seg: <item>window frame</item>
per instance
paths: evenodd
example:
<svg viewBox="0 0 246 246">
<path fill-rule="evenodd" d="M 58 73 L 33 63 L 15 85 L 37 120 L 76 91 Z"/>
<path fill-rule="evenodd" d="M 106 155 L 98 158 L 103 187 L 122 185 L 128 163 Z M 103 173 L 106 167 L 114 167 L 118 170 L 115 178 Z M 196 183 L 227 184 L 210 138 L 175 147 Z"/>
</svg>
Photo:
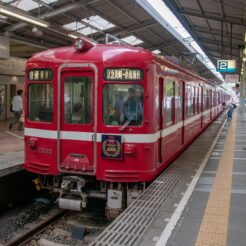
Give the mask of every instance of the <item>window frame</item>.
<svg viewBox="0 0 246 246">
<path fill-rule="evenodd" d="M 186 83 L 185 86 L 185 92 L 186 101 L 185 99 L 186 104 L 185 107 L 186 105 L 185 109 L 186 107 L 185 114 L 185 119 L 187 119 L 192 117 L 196 114 L 194 114 L 195 110 L 194 101 L 195 91 L 194 87 L 195 88 L 192 84 L 188 83 Z M 192 102 L 191 103 L 190 107 L 189 105 L 188 107 L 188 101 Z M 190 96 L 190 97 L 186 97 L 187 96 L 188 96 L 188 91 Z M 189 90 L 187 90 L 187 87 L 189 87 Z M 186 113 L 189 112 L 189 115 Z M 190 110 L 187 109 L 190 108 Z"/>
<path fill-rule="evenodd" d="M 164 80 L 165 94 L 165 127 L 168 127 L 175 124 L 175 101 L 174 103 L 175 99 L 175 78 L 170 77 L 166 77 Z M 167 122 L 167 83 L 172 83 L 173 93 L 172 92 L 171 105 L 171 121 Z"/>
<path fill-rule="evenodd" d="M 176 112 L 175 123 L 177 123 L 183 120 L 183 93 L 184 95 L 183 81 L 176 80 L 175 82 L 175 109 Z M 176 103 L 177 102 L 178 102 L 177 98 L 176 97 L 178 97 L 180 93 L 180 87 L 181 89 L 181 93 L 180 97 L 181 97 L 180 103 L 181 101 L 180 114 L 180 118 L 177 116 L 179 116 L 178 111 L 178 103 Z"/>
<path fill-rule="evenodd" d="M 37 124 L 53 124 L 54 122 L 55 117 L 54 108 L 55 104 L 54 103 L 55 99 L 54 98 L 55 93 L 54 90 L 54 83 L 53 85 L 52 81 L 28 81 L 27 92 L 28 90 L 27 97 L 27 102 L 26 104 L 27 108 L 26 113 L 27 117 L 26 118 L 28 122 L 31 122 Z M 52 89 L 52 99 L 51 101 L 53 106 L 52 115 L 52 121 L 36 121 L 29 118 L 30 110 L 29 106 L 30 102 L 30 87 L 33 85 L 50 85 Z"/>
<path fill-rule="evenodd" d="M 143 91 L 143 103 L 142 105 L 143 107 L 142 124 L 140 125 L 128 125 L 132 128 L 137 128 L 137 129 L 144 126 L 145 117 L 146 117 L 145 101 L 144 97 L 145 93 L 145 87 L 143 83 L 143 81 L 134 82 L 134 83 L 131 81 L 126 81 L 118 80 L 120 81 L 115 80 L 113 81 L 105 81 L 102 85 L 102 104 L 101 102 L 102 108 L 102 117 L 101 121 L 103 126 L 108 127 L 118 128 L 122 126 L 123 125 L 110 125 L 105 123 L 104 120 L 104 91 L 106 86 L 115 85 L 137 85 L 142 87 Z"/>
<path fill-rule="evenodd" d="M 93 78 L 87 75 L 80 75 L 70 74 L 72 75 L 68 75 L 64 76 L 63 80 L 62 93 L 63 101 L 62 99 L 63 104 L 64 105 L 60 108 L 63 109 L 62 115 L 64 116 L 62 118 L 63 124 L 70 126 L 89 126 L 94 125 L 94 89 L 94 82 Z M 91 83 L 91 115 L 90 122 L 88 123 L 80 123 L 66 122 L 65 119 L 65 97 L 64 99 L 65 93 L 65 87 L 66 79 L 70 78 L 70 79 L 75 77 L 76 78 L 89 78 Z"/>
</svg>

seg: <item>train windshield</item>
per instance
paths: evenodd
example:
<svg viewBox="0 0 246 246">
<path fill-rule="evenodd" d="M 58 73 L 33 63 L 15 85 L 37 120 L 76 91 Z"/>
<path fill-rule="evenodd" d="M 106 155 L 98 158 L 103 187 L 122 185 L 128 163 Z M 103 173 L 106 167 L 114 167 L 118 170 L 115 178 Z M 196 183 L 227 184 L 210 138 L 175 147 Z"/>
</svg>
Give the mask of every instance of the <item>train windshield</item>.
<svg viewBox="0 0 246 246">
<path fill-rule="evenodd" d="M 83 76 L 81 77 L 71 76 L 73 77 L 66 77 L 65 79 L 64 96 L 64 117 L 65 123 L 76 124 L 90 124 L 92 120 L 92 81 L 90 77 Z"/>
<path fill-rule="evenodd" d="M 29 87 L 29 94 L 28 115 L 28 119 L 33 121 L 44 122 L 52 122 L 53 118 L 53 88 L 51 84 L 30 84 Z"/>
<path fill-rule="evenodd" d="M 126 124 L 129 125 L 133 125 L 138 126 L 142 125 L 143 119 L 143 86 L 139 85 L 127 84 L 109 84 L 104 86 L 103 95 L 103 108 L 104 124 L 109 125 L 113 125 L 117 126 Z"/>
</svg>

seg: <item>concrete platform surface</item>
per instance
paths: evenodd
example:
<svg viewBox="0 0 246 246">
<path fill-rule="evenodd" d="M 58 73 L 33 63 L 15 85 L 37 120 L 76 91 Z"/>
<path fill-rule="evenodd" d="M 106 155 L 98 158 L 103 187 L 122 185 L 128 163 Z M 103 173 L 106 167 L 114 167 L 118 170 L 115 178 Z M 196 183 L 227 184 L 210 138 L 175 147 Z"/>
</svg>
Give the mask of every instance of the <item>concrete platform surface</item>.
<svg viewBox="0 0 246 246">
<path fill-rule="evenodd" d="M 24 131 L 18 131 L 14 129 L 10 131 L 8 128 L 8 126 L 11 121 L 1 121 L 0 124 L 0 177 L 7 175 L 20 170 L 22 169 L 22 165 L 24 161 L 24 143 L 23 139 Z"/>
<path fill-rule="evenodd" d="M 228 208 L 229 212 L 221 216 L 215 212 L 216 210 L 222 211 L 227 205 L 225 204 L 215 204 L 216 209 L 212 212 L 215 219 L 214 228 L 207 228 L 211 233 L 207 233 L 205 238 L 201 236 L 206 228 L 201 226 L 205 219 L 205 224 L 212 218 L 205 217 L 205 211 L 208 212 L 209 201 L 212 189 L 217 189 L 215 182 L 223 152 L 228 152 L 228 149 L 224 149 L 229 127 L 231 122 L 227 121 L 222 131 L 206 165 L 195 187 L 193 192 L 178 221 L 173 227 L 167 242 L 162 245 L 173 246 L 213 246 L 246 246 L 246 191 L 246 113 L 239 113 L 233 117 L 237 117 L 235 130 L 232 132 L 230 141 L 234 140 L 234 147 L 232 151 L 232 163 L 233 167 L 231 172 L 232 182 L 229 191 L 230 199 L 228 204 Z M 151 228 L 145 235 L 142 241 L 139 245 L 144 246 L 161 245 L 157 243 L 162 235 L 159 229 Z M 172 214 L 167 214 L 163 216 L 160 214 L 156 219 L 154 223 L 164 225 L 164 229 Z M 227 185 L 227 173 L 223 178 L 219 181 Z M 220 237 L 224 238 L 225 241 L 219 243 L 215 241 Z M 226 194 L 226 190 L 220 193 L 220 197 Z M 222 236 L 221 229 L 225 231 Z M 226 214 L 227 218 L 223 218 Z"/>
</svg>

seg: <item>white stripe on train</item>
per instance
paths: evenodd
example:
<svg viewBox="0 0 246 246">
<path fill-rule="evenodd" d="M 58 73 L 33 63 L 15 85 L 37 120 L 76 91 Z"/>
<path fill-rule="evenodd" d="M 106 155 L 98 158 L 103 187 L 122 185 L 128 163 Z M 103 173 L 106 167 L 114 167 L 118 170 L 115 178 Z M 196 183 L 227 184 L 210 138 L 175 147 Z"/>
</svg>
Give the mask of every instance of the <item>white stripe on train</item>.
<svg viewBox="0 0 246 246">
<path fill-rule="evenodd" d="M 206 111 L 198 114 L 188 119 L 186 119 L 183 123 L 183 121 L 155 133 L 149 134 L 113 134 L 116 135 L 121 135 L 123 139 L 123 142 L 132 143 L 151 143 L 155 142 L 161 137 L 165 137 L 175 132 L 182 127 L 192 123 L 197 120 L 202 116 L 206 115 L 210 113 L 210 109 Z M 94 132 L 83 132 L 65 131 L 61 131 L 59 134 L 59 138 L 61 139 L 72 140 L 93 141 Z M 44 130 L 32 128 L 25 128 L 25 136 L 37 137 L 41 138 L 54 139 L 58 139 L 58 135 L 58 131 L 52 130 Z M 97 133 L 96 135 L 97 139 L 97 142 L 101 142 L 101 137 L 103 134 L 107 134 L 109 135 L 113 133 Z"/>
</svg>

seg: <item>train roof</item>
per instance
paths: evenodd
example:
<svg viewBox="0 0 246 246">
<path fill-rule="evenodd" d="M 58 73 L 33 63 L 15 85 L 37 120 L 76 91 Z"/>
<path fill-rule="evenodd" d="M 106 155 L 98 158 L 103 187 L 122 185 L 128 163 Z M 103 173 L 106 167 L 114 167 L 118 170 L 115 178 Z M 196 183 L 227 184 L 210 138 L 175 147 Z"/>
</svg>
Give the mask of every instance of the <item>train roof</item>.
<svg viewBox="0 0 246 246">
<path fill-rule="evenodd" d="M 65 63 L 88 63 L 88 62 L 97 64 L 101 63 L 105 66 L 111 67 L 116 66 L 127 67 L 131 64 L 134 64 L 134 67 L 144 67 L 150 63 L 157 63 L 161 66 L 164 65 L 176 70 L 185 75 L 196 79 L 202 81 L 209 83 L 207 80 L 194 73 L 166 59 L 162 56 L 154 54 L 150 51 L 140 47 L 136 47 L 128 45 L 116 44 L 95 44 L 92 48 L 84 52 L 77 51 L 73 46 L 69 46 L 63 47 L 50 49 L 35 54 L 27 61 L 27 66 L 32 63 L 44 63 L 48 65 L 57 64 L 57 65 Z"/>
<path fill-rule="evenodd" d="M 123 64 L 125 60 L 128 64 L 137 60 L 141 60 L 142 62 L 147 63 L 153 60 L 153 56 L 151 52 L 142 48 L 138 47 L 122 45 L 110 44 L 97 44 L 87 51 L 83 52 L 77 51 L 73 46 L 69 46 L 58 48 L 51 49 L 34 54 L 27 62 L 39 62 L 62 63 L 71 62 L 69 63 L 76 62 L 84 62 L 99 63 L 110 64 L 116 61 L 118 64 L 120 60 Z"/>
</svg>

